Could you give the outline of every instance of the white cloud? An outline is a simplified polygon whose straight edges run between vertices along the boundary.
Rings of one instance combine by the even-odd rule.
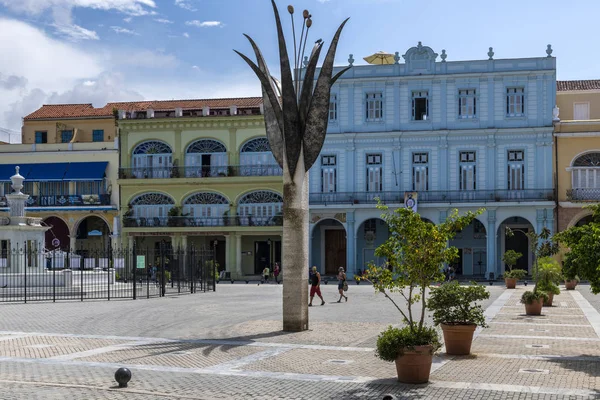
[[[185,32],[181,35],[186,38],[190,38],[190,35],[186,32]]]
[[[87,40],[99,40],[99,37],[95,31],[89,30],[77,25],[73,24],[72,25],[66,24],[53,24],[56,32],[60,35],[65,36],[70,40],[74,41]]]
[[[8,75],[4,76],[1,72],[0,74],[0,88],[7,90],[22,89],[26,87],[27,83],[27,79],[22,76],[12,75]]]
[[[201,69],[196,65],[194,65],[193,64],[192,69],[199,70]]]
[[[126,49],[128,50],[113,51],[110,55],[111,65],[116,66],[128,66],[159,69],[164,68],[173,68],[179,65],[179,62],[175,56],[171,54],[166,54],[162,52],[156,52],[148,50],[136,50]]]
[[[189,11],[197,11],[197,10],[192,4],[190,0],[175,0],[174,3],[177,6],[181,8],[185,9]]]
[[[129,23],[132,21],[132,17],[127,17],[123,19],[124,22]]]
[[[96,85],[96,81],[88,80],[86,81],[84,81],[83,84],[85,86],[92,86]]]
[[[40,15],[48,10],[62,9],[69,12],[73,8],[88,8],[107,11],[110,10],[115,10],[132,15],[145,15],[153,13],[150,9],[156,8],[156,4],[154,0],[21,0],[17,1],[13,0],[0,0],[0,4],[2,4],[13,11],[35,16]]]
[[[193,20],[191,21],[186,21],[185,24],[189,26],[204,27],[222,27],[225,25],[220,21],[205,21]]]
[[[139,35],[138,33],[132,30],[125,28],[117,26],[111,26],[111,29],[118,34],[124,34],[135,35]]]
[[[165,24],[172,24],[173,22],[173,21],[166,19],[159,18],[157,19],[153,19],[157,22]]]

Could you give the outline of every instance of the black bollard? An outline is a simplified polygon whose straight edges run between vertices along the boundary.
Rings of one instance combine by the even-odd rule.
[[[119,368],[115,373],[115,379],[118,383],[119,384],[119,388],[125,388],[127,387],[132,375],[130,370],[126,368]]]

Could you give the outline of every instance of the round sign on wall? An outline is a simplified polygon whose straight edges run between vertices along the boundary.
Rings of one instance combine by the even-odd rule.
[[[58,238],[54,238],[52,241],[52,245],[55,247],[58,247],[60,244],[60,240]]]

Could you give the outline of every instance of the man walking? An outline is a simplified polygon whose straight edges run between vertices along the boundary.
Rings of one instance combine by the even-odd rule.
[[[317,270],[317,266],[313,266],[312,269],[311,282],[310,297],[310,301],[308,306],[312,306],[312,302],[315,294],[317,294],[321,300],[322,301],[321,306],[325,304],[325,302],[322,296],[320,289],[320,284],[321,278],[320,274]]]

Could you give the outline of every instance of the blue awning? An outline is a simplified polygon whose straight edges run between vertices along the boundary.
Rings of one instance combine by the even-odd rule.
[[[102,162],[48,163],[32,164],[0,164],[0,182],[10,182],[10,177],[14,175],[16,165],[20,167],[19,173],[24,177],[26,181],[78,181],[83,180],[87,181],[94,180],[101,180],[104,178],[106,169],[108,162],[104,161]]]
[[[109,162],[104,161],[102,162],[91,162],[69,163],[64,179],[70,181],[83,180],[87,181],[94,180],[103,180],[108,163]]]

